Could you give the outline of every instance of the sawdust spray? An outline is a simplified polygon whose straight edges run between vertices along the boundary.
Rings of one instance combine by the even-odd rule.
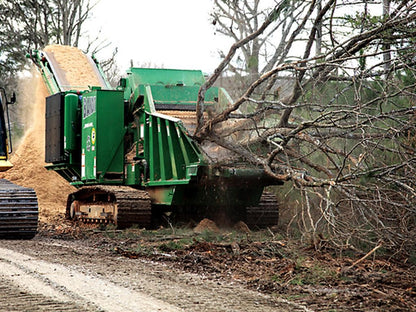
[[[64,216],[66,205],[66,199],[69,193],[74,191],[75,189],[56,173],[48,170],[43,167],[47,164],[44,161],[45,151],[45,98],[48,94],[40,75],[36,72],[32,70],[32,77],[28,78],[22,78],[22,83],[19,89],[19,95],[17,107],[19,119],[25,124],[26,131],[23,137],[11,156],[11,161],[15,167],[6,172],[1,173],[0,177],[8,180],[18,185],[33,188],[36,192],[38,199],[40,221],[47,223],[52,223]]]
[[[31,73],[31,77],[22,80],[19,103],[19,118],[25,123],[26,133],[11,158],[14,167],[0,176],[7,179],[16,184],[35,189],[38,197],[40,216],[40,220],[46,223],[57,223],[57,220],[63,217],[66,209],[66,201],[68,194],[76,190],[69,183],[53,171],[49,171],[45,169],[45,98],[49,95],[39,73],[34,69]],[[56,60],[60,70],[61,77],[69,89],[85,89],[92,85],[99,85],[99,80],[93,67],[84,54],[79,49],[67,46],[52,45],[45,47],[44,51],[48,52]]]

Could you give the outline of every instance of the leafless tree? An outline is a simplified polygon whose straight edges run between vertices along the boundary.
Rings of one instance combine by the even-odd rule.
[[[84,29],[86,21],[90,15],[97,1],[81,0],[66,1],[62,0],[12,0],[8,1],[0,1],[0,14],[1,18],[0,29],[0,85],[4,86],[11,90],[16,90],[18,73],[29,63],[25,57],[25,53],[33,49],[40,49],[49,44],[59,44],[79,47],[89,54],[95,54],[109,47],[109,43],[101,39],[97,33],[95,37]],[[111,73],[114,78],[117,70],[114,61],[117,50],[114,50],[112,56],[102,62],[104,71]],[[17,105],[10,111],[14,120],[18,119],[13,110],[19,109]],[[80,38],[85,38],[86,45],[80,46]]]
[[[229,70],[238,75],[249,75],[251,80],[255,80],[259,75],[271,69],[275,64],[288,56],[289,50],[285,44],[289,39],[291,32],[296,25],[297,19],[305,8],[307,4],[300,1],[283,1],[272,11],[274,21],[273,25],[263,32],[245,44],[241,46],[241,53],[237,53],[236,57],[234,62],[229,64]],[[257,0],[251,1],[242,1],[214,0],[215,8],[211,15],[217,32],[231,38],[237,42],[248,37],[253,33],[257,31],[264,20],[269,19],[270,9],[264,6],[264,1]],[[224,56],[223,52],[220,53]]]
[[[65,45],[69,45],[78,46],[83,24],[87,19],[91,9],[91,2],[88,0],[77,0],[69,1],[59,0],[55,0],[54,6],[54,10],[57,14],[57,18],[53,19],[54,27],[58,32],[57,37],[57,43]]]
[[[0,52],[1,76],[16,74],[26,64],[24,52],[33,49],[43,48],[45,46],[52,43],[66,45],[79,46],[80,39],[83,35],[83,27],[91,12],[94,6],[93,2],[89,0],[75,0],[71,1],[55,0],[25,0],[21,1],[4,1],[0,2],[0,10],[2,18],[2,22],[0,26]],[[86,49],[96,50],[106,45],[96,39],[88,43]]]
[[[406,254],[411,246],[414,251],[416,232],[416,184],[415,67],[416,53],[413,42],[416,32],[416,1],[404,1],[390,3],[389,14],[372,15],[372,1],[312,1],[277,1],[262,19],[245,27],[239,24],[237,29],[244,29],[218,67],[200,90],[197,110],[198,124],[194,137],[201,142],[210,141],[230,150],[254,165],[261,167],[274,179],[290,183],[302,197],[293,209],[304,234],[317,245],[327,236],[341,248],[357,248],[363,250],[379,244],[390,250]],[[230,65],[233,73],[240,50],[243,55],[255,50],[255,46],[272,38],[276,30],[282,40],[275,47],[264,67],[235,101],[206,119],[203,114],[205,92]],[[230,32],[235,35],[236,16],[244,16],[244,8],[257,8],[261,5],[258,1],[215,1],[228,8],[219,8],[226,20],[231,21]],[[227,24],[217,15],[216,24],[224,28]],[[284,18],[291,25],[283,28]],[[248,10],[247,17],[254,13]],[[391,57],[386,60],[386,51]],[[291,12],[286,17],[283,12]]]
[[[384,42],[383,48],[385,51],[383,55],[384,64],[384,68],[385,72],[388,72],[391,64],[390,59],[391,61],[390,44],[388,41]],[[382,3],[383,9],[383,17],[387,19],[388,19],[390,12],[390,6],[391,0],[383,0],[383,5]]]

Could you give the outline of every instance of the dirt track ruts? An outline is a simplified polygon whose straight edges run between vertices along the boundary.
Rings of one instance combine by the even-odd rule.
[[[138,259],[128,259],[106,250],[102,241],[94,247],[94,241],[67,241],[38,237],[30,241],[1,241],[0,256],[0,311],[174,311],[311,311],[305,307],[274,297],[247,290],[236,284],[210,280],[198,275],[181,272],[168,265],[159,264]]]

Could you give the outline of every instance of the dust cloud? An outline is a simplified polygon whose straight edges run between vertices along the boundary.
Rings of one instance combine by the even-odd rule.
[[[10,160],[14,166],[9,171],[1,173],[0,177],[8,180],[18,185],[33,188],[36,192],[38,198],[39,208],[39,217],[42,222],[48,223],[64,215],[66,206],[66,200],[69,193],[73,192],[75,188],[69,185],[67,181],[54,172],[43,168],[47,164],[44,162],[45,156],[45,97],[49,95],[39,74],[33,73],[33,79],[25,79],[24,85],[19,89],[25,94],[20,97],[18,105],[22,118],[27,126],[27,130],[18,147],[13,153]]]

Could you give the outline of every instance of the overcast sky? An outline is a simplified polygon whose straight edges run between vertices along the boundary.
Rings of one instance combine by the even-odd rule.
[[[135,66],[149,64],[166,68],[189,69],[201,69],[206,73],[212,72],[219,63],[217,50],[222,47],[227,50],[229,45],[223,37],[215,34],[215,29],[211,23],[209,14],[212,8],[212,0],[154,0],[150,1],[134,0],[101,0],[94,9],[92,18],[87,25],[89,31],[93,37],[101,29],[100,38],[105,39],[112,43],[112,47],[118,47],[118,55],[117,60],[121,70],[125,70],[130,67],[130,60],[133,60]]]

